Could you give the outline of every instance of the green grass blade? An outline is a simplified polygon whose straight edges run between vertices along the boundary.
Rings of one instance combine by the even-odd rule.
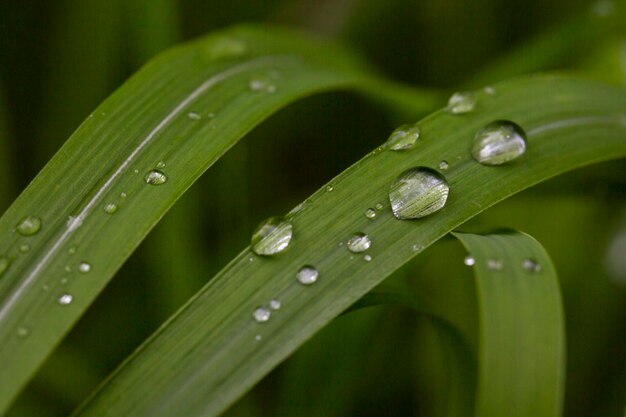
[[[481,417],[512,416],[556,417],[561,415],[564,386],[565,341],[564,320],[556,271],[543,247],[531,237],[520,233],[482,235],[455,233],[474,259],[479,303],[480,327],[478,363],[478,387],[476,407],[476,415]],[[541,266],[539,271],[525,270],[522,263],[531,260]]]
[[[157,57],[94,111],[0,220],[0,230],[5,237],[0,244],[0,254],[12,260],[0,282],[0,410],[4,410],[19,390],[161,216],[196,179],[243,135],[278,109],[303,96],[333,89],[370,89],[378,84],[346,50],[279,29],[239,27],[173,49]],[[32,236],[20,236],[15,227],[26,215],[42,218],[42,230]],[[159,186],[147,185],[143,176],[159,166],[160,160],[166,164],[167,183]],[[414,94],[414,107],[432,108],[432,95]],[[61,306],[56,302],[64,293],[73,296],[71,305]],[[115,214],[107,214],[103,209],[109,202],[119,206]],[[81,273],[77,268],[84,261],[92,265],[89,273]],[[388,91],[376,91],[377,95],[393,102]],[[261,80],[259,92],[251,89],[250,82]],[[403,89],[403,98],[413,90]],[[27,254],[19,248],[28,246]]]
[[[554,76],[536,76],[495,85],[496,95],[479,94],[475,112],[457,116],[438,111],[420,122],[421,138],[414,150],[406,152],[374,151],[332,181],[332,192],[324,186],[291,215],[296,235],[288,253],[271,259],[256,258],[249,250],[244,250],[128,360],[76,415],[97,417],[102,414],[144,416],[216,416],[313,334],[423,249],[468,219],[506,197],[563,172],[595,162],[626,156],[626,91],[594,82]],[[444,173],[451,187],[448,203],[442,211],[417,221],[397,221],[390,212],[387,198],[390,184],[399,173],[414,166],[436,167],[444,159],[451,166]],[[469,155],[476,130],[497,119],[513,120],[527,131],[529,148],[521,160],[499,167],[488,167],[477,164]],[[349,252],[342,244],[356,231],[368,233],[372,239],[371,262]],[[257,324],[252,318],[252,311],[277,296],[284,305],[267,323]],[[304,288],[294,279],[297,270],[308,263],[320,270],[319,282]],[[371,221],[363,212],[377,203],[385,203],[385,209]],[[257,334],[263,338],[261,342],[254,341]]]

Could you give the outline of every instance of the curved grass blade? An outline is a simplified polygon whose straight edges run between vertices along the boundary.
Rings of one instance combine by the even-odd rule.
[[[556,272],[547,254],[540,244],[528,235],[513,232],[509,234],[493,234],[484,236],[464,233],[453,233],[467,249],[473,258],[477,284],[479,315],[478,385],[475,415],[480,417],[513,416],[535,416],[556,417],[561,415],[564,389],[565,339],[564,318]]]
[[[288,253],[273,259],[258,259],[248,249],[242,252],[114,373],[107,382],[76,415],[83,416],[115,415],[152,416],[216,416],[313,334],[419,252],[471,217],[513,194],[556,175],[587,164],[626,156],[626,91],[594,82],[554,76],[538,76],[497,84],[495,96],[479,93],[475,112],[459,116],[440,111],[420,121],[421,138],[414,150],[401,153],[376,150],[331,181],[332,191],[324,187],[290,214],[295,236]],[[440,212],[416,221],[399,221],[390,213],[388,202],[373,220],[363,215],[367,208],[387,201],[390,183],[402,172],[416,166],[436,167],[443,159],[450,165],[444,172],[451,189],[447,204]],[[527,132],[528,148],[523,157],[507,165],[496,167],[479,165],[470,155],[474,133],[489,123],[501,119],[514,121]],[[346,250],[345,243],[355,232],[365,232],[371,237],[370,262]],[[273,298],[279,298],[284,306],[265,323],[256,323],[251,316],[255,308],[266,305]],[[319,271],[318,283],[305,287],[296,282],[296,272],[304,265],[314,265]]]
[[[380,83],[365,70],[360,62],[343,49],[279,29],[238,27],[228,30],[173,49],[161,55],[145,67],[93,112],[0,220],[0,230],[5,237],[0,244],[0,254],[11,262],[0,281],[0,413],[6,407],[40,364],[161,216],[196,179],[243,135],[278,109],[304,96],[333,89],[357,89],[394,101],[387,91],[376,90]],[[41,230],[34,234],[21,235],[15,226],[28,216],[41,219]],[[415,92],[412,110],[432,108],[434,96]],[[402,100],[413,91],[397,87],[402,93]]]

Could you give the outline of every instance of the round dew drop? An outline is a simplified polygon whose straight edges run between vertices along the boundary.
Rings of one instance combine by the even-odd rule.
[[[439,163],[438,168],[443,171],[443,170],[447,170],[449,167],[449,166],[448,162],[444,160]]]
[[[117,204],[113,203],[107,203],[103,208],[104,212],[108,214],[113,214],[117,212],[118,208]]]
[[[40,217],[31,216],[27,216],[20,221],[16,227],[17,232],[21,235],[25,236],[29,236],[37,234],[41,228],[42,223]]]
[[[363,261],[370,262],[372,259],[371,255],[367,254],[365,255],[364,255],[363,259],[365,260]]]
[[[263,307],[259,307],[254,310],[253,315],[254,320],[258,323],[261,323],[266,322],[270,319],[271,315],[271,311],[268,309]]]
[[[147,184],[152,185],[160,185],[164,184],[167,180],[168,179],[166,175],[162,172],[158,170],[152,170],[145,175],[144,179]]]
[[[527,258],[522,261],[522,267],[526,272],[531,273],[539,273],[541,270],[541,265],[535,260],[531,258]]]
[[[347,247],[350,251],[354,253],[358,253],[363,252],[369,249],[371,245],[371,241],[367,234],[359,232],[354,234],[352,238],[347,242]]]
[[[57,303],[62,306],[66,306],[72,303],[73,299],[73,296],[70,294],[63,294],[57,299]]]
[[[190,120],[199,120],[203,117],[200,114],[194,111],[192,111],[188,113],[187,116]],[[161,166],[160,168],[162,168]]]
[[[319,276],[319,272],[312,266],[304,266],[298,271],[297,275],[297,279],[301,284],[306,285],[312,285],[317,281]]]
[[[476,97],[474,93],[470,92],[457,92],[450,97],[446,111],[452,114],[461,114],[470,112],[474,110],[476,105]]]
[[[19,327],[16,332],[17,336],[21,338],[26,338],[29,334],[30,333],[28,329],[24,327]]]
[[[87,273],[91,271],[91,264],[90,264],[87,262],[81,262],[78,266],[78,271],[82,273]]]
[[[370,219],[374,219],[376,216],[376,211],[372,208],[368,208],[365,212],[364,214],[366,218]]]
[[[280,309],[282,304],[281,303],[279,300],[275,299],[272,299],[269,304],[271,309],[274,310],[278,310]]]
[[[412,148],[420,137],[420,131],[418,126],[406,124],[399,127],[393,131],[387,141],[383,144],[383,148],[388,150],[399,151],[407,150]]]
[[[481,164],[494,166],[503,164],[518,158],[524,154],[526,150],[526,135],[522,128],[513,122],[503,120],[499,120],[489,124],[476,133],[472,149],[472,157]]]
[[[251,246],[253,251],[258,255],[265,256],[269,256],[277,254],[286,250],[290,243],[293,235],[292,224],[281,217],[271,217],[262,222],[253,233],[251,240]]]
[[[30,250],[30,246],[27,244],[22,244],[21,246],[20,244],[19,251],[22,253],[26,253]]]
[[[471,255],[467,255],[464,259],[464,264],[467,266],[471,266],[475,265],[475,258]]]
[[[437,172],[428,168],[422,167],[416,167],[403,172],[395,179],[391,185],[389,193],[389,198],[394,216],[398,219],[415,219],[427,216],[443,208],[446,203],[449,192],[449,186],[444,176]]]

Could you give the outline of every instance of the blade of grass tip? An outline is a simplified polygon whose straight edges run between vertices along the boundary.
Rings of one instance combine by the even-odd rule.
[[[537,35],[523,44],[493,61],[471,78],[465,84],[471,87],[477,87],[515,76],[531,72],[551,70],[561,68],[574,62],[576,57],[583,56],[590,51],[594,51],[599,43],[618,34],[624,34],[624,27],[623,23],[626,19],[626,1],[605,1],[599,0],[583,13],[569,18],[544,32]]]
[[[154,225],[192,183],[246,133],[274,112],[301,97],[334,89],[358,89],[372,81],[358,60],[345,50],[286,30],[244,26],[226,30],[165,52],[129,80],[86,120],[0,220],[0,230],[5,237],[0,243],[0,254],[9,262],[0,280],[0,377],[0,412],[4,410],[45,358]],[[30,248],[26,254],[19,249],[26,245]]]
[[[556,272],[548,255],[540,244],[530,236],[517,232],[506,234],[479,235],[463,233],[453,233],[468,250],[470,255],[466,260],[475,270],[479,302],[480,328],[478,364],[478,389],[475,415],[482,417],[501,416],[561,416],[564,390],[565,341],[564,318]]]
[[[238,256],[125,362],[75,415],[80,416],[98,416],[105,412],[116,415],[151,416],[214,416],[221,412],[318,330],[419,252],[470,218],[511,195],[565,171],[591,163],[626,156],[625,134],[626,94],[624,90],[594,82],[556,76],[534,76],[495,85],[496,95],[478,92],[477,110],[463,116],[439,111],[419,122],[421,136],[418,151],[396,152],[376,150],[332,180],[333,190],[323,187],[288,216],[297,234],[287,254],[269,260],[256,257],[248,248]],[[444,174],[451,189],[449,199],[441,212],[416,221],[398,221],[389,210],[388,202],[372,220],[364,215],[366,208],[388,200],[390,185],[399,174],[412,167],[437,167],[442,160],[449,162]],[[477,131],[494,120],[513,120],[527,132],[527,152],[521,159],[507,165],[496,167],[479,164],[471,156],[472,141]],[[366,255],[349,253],[344,244],[356,231],[367,233],[374,242]],[[253,312],[277,296],[285,302],[285,306],[267,322],[258,323],[253,318]],[[296,273],[305,265],[313,265],[320,273],[315,285],[303,286],[296,279]],[[254,340],[257,334],[263,335],[260,344]]]

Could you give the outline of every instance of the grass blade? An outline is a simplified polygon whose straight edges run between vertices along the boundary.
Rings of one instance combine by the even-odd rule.
[[[529,236],[520,233],[481,235],[461,233],[455,233],[474,259],[479,303],[480,327],[476,415],[481,417],[502,416],[536,416],[555,417],[561,415],[564,387],[565,339],[564,320],[556,272],[547,254],[540,244]]]
[[[0,230],[5,237],[0,244],[0,253],[12,261],[0,280],[0,402],[0,412],[5,409],[19,390],[161,216],[196,179],[243,135],[278,109],[299,98],[318,92],[341,88],[361,89],[393,101],[388,91],[373,91],[379,84],[350,54],[342,49],[277,29],[240,27],[225,31],[164,53],[134,76],[95,111],[81,126],[0,220]],[[27,215],[42,219],[41,231],[31,237],[16,233],[16,226]],[[147,185],[143,177],[158,167],[161,160],[166,164],[167,183],[159,186]],[[417,93],[413,95],[413,109],[433,107],[433,95]],[[87,274],[77,268],[84,261],[92,266]],[[116,204],[116,214],[104,211],[106,204]],[[403,99],[413,91],[399,88]],[[27,255],[19,250],[28,245]],[[62,296],[66,304],[58,305]]]
[[[476,112],[460,116],[438,111],[420,123],[422,136],[416,150],[402,153],[374,151],[331,182],[332,191],[323,187],[290,216],[296,235],[288,254],[271,259],[257,259],[248,249],[242,252],[125,363],[76,415],[85,417],[105,414],[143,416],[213,416],[218,414],[319,329],[419,252],[471,217],[511,195],[546,179],[580,166],[626,155],[625,91],[599,83],[554,76],[521,79],[495,85],[495,96],[479,92]],[[449,169],[444,172],[452,190],[447,205],[441,212],[417,221],[398,221],[391,214],[388,206],[371,221],[362,214],[367,208],[386,201],[390,184],[399,173],[414,166],[436,167],[442,159],[449,162]],[[482,127],[498,119],[512,120],[524,128],[528,136],[528,151],[522,160],[500,167],[488,167],[477,164],[470,156],[473,136]],[[371,262],[350,254],[339,242],[344,242],[359,230],[372,237]],[[253,309],[278,296],[284,306],[267,323],[259,324],[252,319]],[[320,281],[310,287],[303,287],[294,279],[297,270],[308,263],[320,270]],[[255,342],[255,335],[262,335],[262,343]]]

